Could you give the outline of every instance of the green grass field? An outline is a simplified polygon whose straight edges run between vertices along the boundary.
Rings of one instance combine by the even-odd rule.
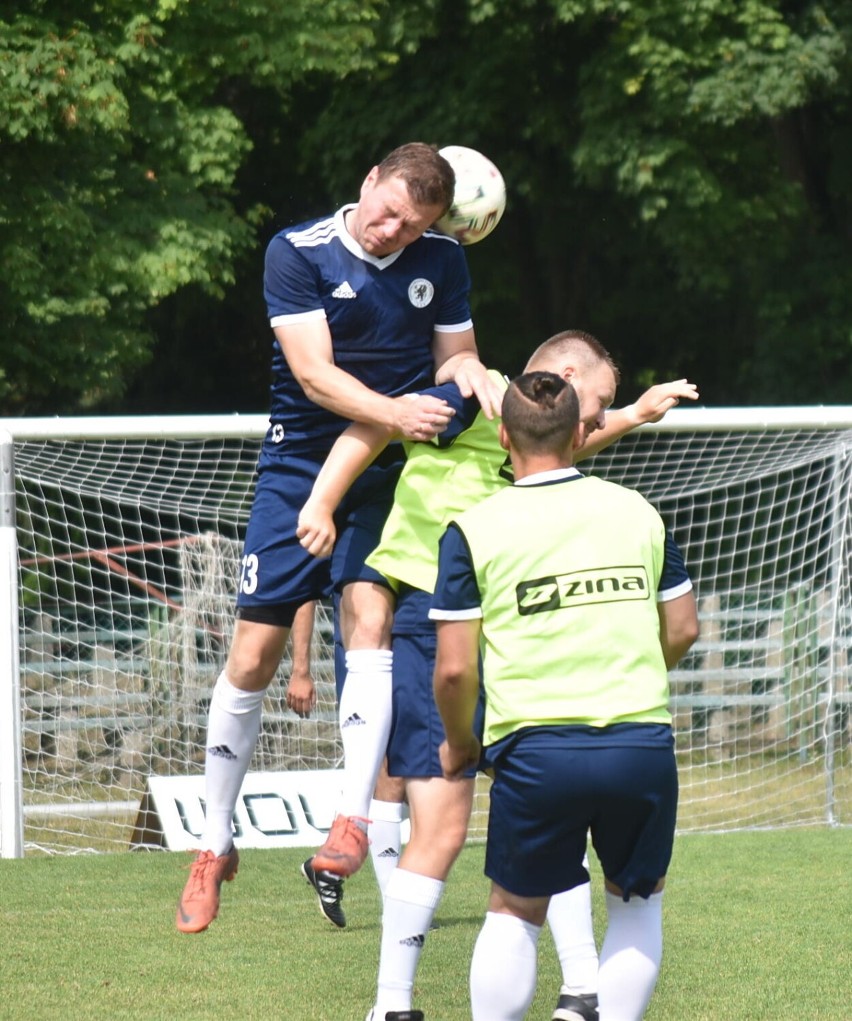
[[[305,851],[244,851],[237,881],[224,887],[220,917],[206,933],[185,937],[174,930],[174,906],[186,877],[188,855],[169,853],[36,857],[0,863],[0,1017],[6,1021],[124,1021],[207,1021],[224,1018],[240,1021],[362,1021],[372,1003],[380,929],[378,896],[369,866],[347,884],[345,903],[350,926],[338,932],[324,920],[297,869]],[[845,1021],[852,1019],[852,828],[679,836],[665,900],[665,957],[648,1021],[753,1021],[804,1017]],[[465,851],[450,879],[438,916],[440,928],[429,936],[418,977],[415,1000],[429,1021],[468,1020],[467,969],[484,908],[487,884],[481,873],[483,848],[474,845]],[[548,933],[541,940],[539,993],[528,1016],[533,1021],[548,1021],[559,985],[558,968]],[[593,872],[597,932],[603,927],[600,875]]]

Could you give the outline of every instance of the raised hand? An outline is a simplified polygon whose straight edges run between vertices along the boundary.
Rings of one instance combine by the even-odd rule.
[[[697,385],[685,379],[680,379],[652,386],[641,395],[628,410],[632,410],[638,424],[656,422],[662,419],[668,410],[677,405],[682,400],[697,400],[699,396]]]

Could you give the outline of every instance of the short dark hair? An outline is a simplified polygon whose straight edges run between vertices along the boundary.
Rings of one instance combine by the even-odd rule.
[[[584,330],[572,329],[559,332],[546,340],[535,350],[528,360],[527,366],[531,367],[548,358],[571,356],[578,360],[583,368],[588,369],[594,368],[601,363],[607,364],[614,374],[616,385],[620,382],[620,373],[610,354],[597,338]]]
[[[514,447],[521,452],[562,453],[570,443],[580,420],[579,402],[573,386],[556,373],[541,371],[523,373],[511,382],[504,396],[502,407],[502,421]]]
[[[394,176],[401,178],[406,184],[412,201],[419,206],[440,206],[445,213],[452,204],[455,187],[455,175],[452,167],[446,159],[440,155],[436,146],[418,142],[403,144],[391,152],[378,164],[378,181]]]

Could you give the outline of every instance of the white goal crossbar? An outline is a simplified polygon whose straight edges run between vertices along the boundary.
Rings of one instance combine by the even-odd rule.
[[[253,489],[255,462],[269,421],[262,415],[0,418],[0,855],[126,849],[148,777],[201,775],[209,693],[227,652],[241,544]],[[658,508],[684,550],[699,602],[701,638],[670,677],[681,790],[680,831],[852,824],[852,733],[850,533],[852,526],[852,406],[756,408],[675,408],[660,422],[637,430],[583,465],[584,470],[638,489]],[[309,720],[300,720],[285,705],[288,656],[267,695],[253,771],[337,769],[343,761],[335,706],[331,609],[321,605],[313,650],[319,704]],[[484,834],[488,790],[479,790],[470,834]]]

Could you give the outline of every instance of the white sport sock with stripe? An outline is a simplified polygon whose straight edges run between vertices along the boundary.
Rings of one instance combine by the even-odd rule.
[[[387,1012],[410,1010],[416,969],[436,910],[441,898],[445,883],[398,867],[389,879],[384,904],[377,996],[374,1017],[384,1019]]]
[[[392,718],[392,652],[388,650],[354,650],[346,653],[346,677],[339,705],[339,715],[344,757],[343,787],[338,810],[339,814],[367,818],[377,778],[386,752]]]
[[[384,898],[389,880],[398,864],[402,842],[401,838],[402,824],[407,814],[405,804],[396,802],[387,802],[374,799],[370,803],[369,814],[370,824],[368,832],[370,843],[370,853],[374,871],[379,889]]]
[[[205,823],[200,850],[213,850],[218,855],[226,854],[233,842],[232,820],[240,789],[248,769],[259,733],[265,690],[254,692],[243,691],[230,684],[223,670],[214,686],[208,720],[205,766],[205,792],[206,810]]]

